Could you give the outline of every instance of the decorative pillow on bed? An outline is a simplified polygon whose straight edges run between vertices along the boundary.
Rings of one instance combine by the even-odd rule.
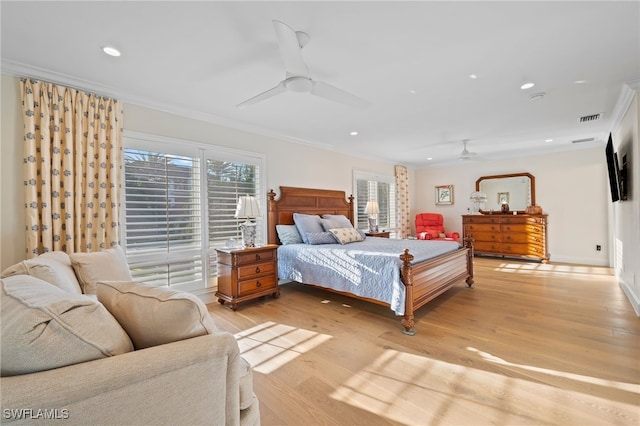
[[[338,242],[336,238],[332,232],[320,232],[318,233],[307,233],[307,244],[311,245],[330,244],[334,244]]]
[[[309,244],[307,237],[307,233],[320,233],[325,232],[322,226],[322,219],[317,215],[311,215],[298,213],[294,213],[293,216],[294,222],[300,235],[305,243]]]
[[[304,242],[300,234],[297,229],[296,225],[276,225],[276,230],[281,243],[284,245],[291,244],[298,244]]]
[[[352,228],[339,228],[331,229],[331,233],[333,234],[340,244],[346,244],[354,242],[363,241],[363,237],[355,228],[351,227]]]

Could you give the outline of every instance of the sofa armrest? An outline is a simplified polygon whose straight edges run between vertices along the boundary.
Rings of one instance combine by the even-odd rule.
[[[446,235],[449,238],[453,238],[454,240],[458,240],[460,238],[460,234],[457,232],[447,232]]]
[[[166,344],[102,359],[46,371],[0,379],[3,422],[14,420],[19,410],[57,410],[56,414],[66,417],[64,424],[201,424],[213,422],[217,424],[238,424],[240,420],[239,397],[239,384],[240,358],[238,345],[232,334],[221,332]],[[34,421],[27,417],[26,423]]]

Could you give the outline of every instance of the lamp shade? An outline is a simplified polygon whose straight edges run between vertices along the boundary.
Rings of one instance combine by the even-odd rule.
[[[235,214],[235,218],[255,218],[260,216],[260,211],[258,203],[254,196],[240,196],[238,202]]]
[[[365,213],[370,215],[372,214],[376,214],[380,213],[378,202],[374,200],[369,200],[366,205],[365,208]]]

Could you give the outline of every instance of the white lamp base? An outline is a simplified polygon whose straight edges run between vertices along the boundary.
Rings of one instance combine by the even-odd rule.
[[[251,222],[247,220],[240,225],[242,235],[243,247],[255,247],[256,231],[256,223]]]
[[[378,232],[377,218],[373,217],[369,217],[368,219],[369,223],[369,232]]]

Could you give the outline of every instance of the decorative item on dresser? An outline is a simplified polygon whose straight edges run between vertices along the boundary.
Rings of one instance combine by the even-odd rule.
[[[508,257],[514,257],[539,260],[543,263],[547,263],[551,257],[547,250],[547,214],[491,214],[489,215],[462,215],[464,238],[473,237],[475,254]]]
[[[220,304],[231,302],[231,309],[235,311],[239,302],[249,300],[270,294],[275,298],[279,297],[280,291],[278,287],[277,256],[277,245],[265,245],[265,246],[240,249],[217,249],[218,267],[218,290],[215,294]]]

